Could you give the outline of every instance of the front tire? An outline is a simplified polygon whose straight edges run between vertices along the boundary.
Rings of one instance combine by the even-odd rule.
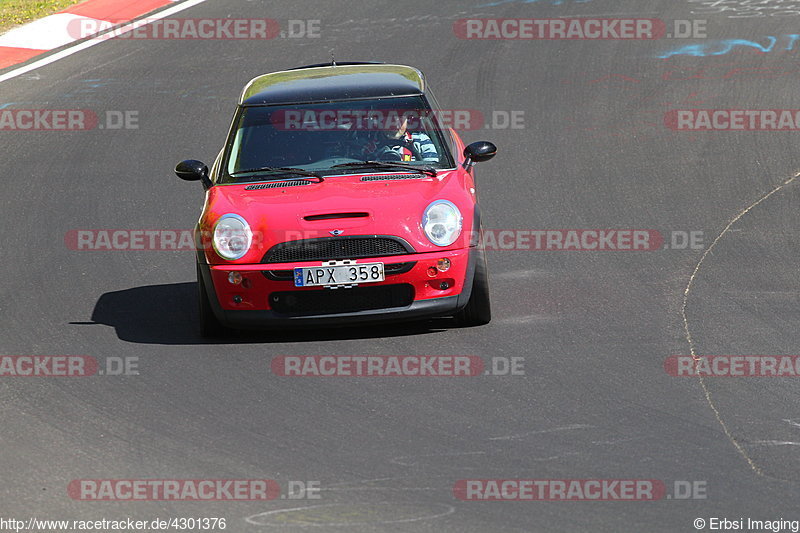
[[[461,327],[466,327],[480,326],[487,324],[491,321],[491,309],[489,284],[488,265],[486,259],[485,252],[481,250],[476,264],[475,271],[470,299],[465,307],[454,316]]]
[[[199,302],[199,323],[200,335],[205,338],[219,338],[226,337],[230,331],[222,325],[214,314],[213,310],[209,301],[209,297],[199,264],[198,263],[197,268],[198,302]]]

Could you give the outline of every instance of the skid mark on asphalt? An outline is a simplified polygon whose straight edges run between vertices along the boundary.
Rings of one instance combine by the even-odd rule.
[[[532,315],[516,316],[504,317],[494,320],[496,322],[513,325],[521,325],[535,323],[553,322],[559,319],[553,316],[540,314],[541,315]]]
[[[745,298],[749,300],[756,296],[769,297],[785,297],[795,299],[800,295],[800,291],[777,291],[755,290],[725,290],[720,293],[733,298]]]
[[[251,524],[262,526],[328,527],[349,527],[355,525],[372,525],[405,523],[436,519],[455,513],[455,507],[450,505],[434,503],[406,504],[394,502],[380,502],[371,504],[351,504],[339,503],[307,506],[267,511],[246,517],[245,521]],[[404,518],[403,514],[411,515]]]
[[[461,456],[470,455],[484,455],[487,453],[483,451],[473,451],[469,452],[461,452],[445,453],[421,455],[409,456],[402,456],[393,458],[388,462],[403,466],[413,466],[417,464],[417,462],[404,462],[404,460],[411,459],[417,459],[433,457]]]
[[[572,424],[570,425],[547,429],[529,431],[524,433],[505,436],[492,437],[487,440],[491,441],[506,440],[518,440],[533,435],[566,431],[581,429],[592,429],[597,426],[582,424]]]
[[[611,440],[601,441],[590,441],[595,445],[616,445],[621,443],[635,441],[644,440],[644,437],[632,437],[630,438],[623,438]]]
[[[439,492],[452,490],[452,476],[445,474],[430,474],[426,472],[425,476],[429,484],[432,479],[442,479],[443,483],[438,486],[420,486],[416,485],[419,481],[419,476],[415,475],[397,476],[339,482],[319,488],[321,492],[343,493],[346,492],[366,492],[370,493],[387,492],[412,492],[417,491],[428,492],[432,491]],[[385,485],[390,482],[394,485]],[[474,452],[483,454],[486,452]]]
[[[321,488],[320,492],[398,492],[421,491],[439,491],[448,490],[453,487],[440,486],[438,487],[419,487],[415,486],[409,487],[376,486],[354,486],[350,487],[334,486],[327,488]],[[390,480],[401,479],[406,479],[404,478],[386,478]]]
[[[690,349],[690,354],[696,363],[700,360],[692,337],[686,312],[689,297],[694,283],[704,262],[716,245],[731,229],[733,225],[754,209],[773,195],[791,184],[800,176],[800,171],[777,186],[744,209],[732,219],[706,249],[695,266],[684,291],[681,313],[685,335]],[[750,456],[739,441],[734,437],[714,401],[711,392],[705,379],[702,375],[698,374],[698,379],[703,391],[705,398],[715,417],[722,428],[726,436],[738,452],[746,461],[751,469],[757,474],[764,477],[774,477],[766,475]]]
[[[499,0],[495,2],[484,4],[477,7],[493,7],[509,3],[521,3],[528,4],[537,3],[541,0]],[[568,2],[565,0],[544,0],[543,4],[544,3],[548,3],[554,6],[560,6]],[[593,0],[571,0],[575,3],[587,3]]]
[[[783,419],[783,421],[788,423],[790,425],[796,427],[800,427],[800,423],[797,422],[793,419]]]
[[[555,276],[553,272],[545,270],[531,269],[527,269],[525,270],[520,270],[501,272],[496,274],[492,274],[492,278],[503,279],[510,279],[514,280],[538,277],[550,277]]]
[[[550,456],[542,457],[529,457],[528,460],[536,462],[543,462],[554,461],[562,458],[579,455],[581,454],[578,452],[569,452]]]

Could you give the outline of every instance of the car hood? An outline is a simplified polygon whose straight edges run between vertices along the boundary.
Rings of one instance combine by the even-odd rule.
[[[404,238],[417,252],[443,250],[429,242],[422,231],[421,220],[425,208],[436,200],[446,199],[458,206],[464,220],[462,236],[468,235],[471,230],[475,200],[471,180],[466,172],[456,170],[441,172],[435,177],[414,178],[412,174],[383,173],[326,177],[322,183],[316,183],[313,179],[303,185],[293,185],[289,182],[265,182],[213,186],[207,193],[206,206],[200,221],[200,229],[210,234],[216,221],[224,214],[234,213],[246,219],[254,234],[253,245],[249,253],[234,263],[258,263],[271,246],[288,241],[336,236],[375,235],[389,235]],[[461,238],[448,248],[460,248],[468,245],[468,240]],[[213,253],[208,253],[209,262],[221,262],[220,258]]]

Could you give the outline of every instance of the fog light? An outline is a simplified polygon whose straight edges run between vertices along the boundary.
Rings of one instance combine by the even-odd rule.
[[[237,272],[230,272],[228,276],[228,279],[229,283],[236,285],[240,284],[242,281],[242,277],[241,273]]]
[[[242,297],[238,295],[235,295],[233,298],[233,302],[237,304],[240,304],[242,301]]]
[[[427,269],[427,274],[431,277],[435,277],[437,274],[437,269],[434,267],[432,266]]]
[[[446,272],[451,266],[451,261],[447,258],[442,258],[437,261],[437,263],[436,267],[439,271],[443,272]]]

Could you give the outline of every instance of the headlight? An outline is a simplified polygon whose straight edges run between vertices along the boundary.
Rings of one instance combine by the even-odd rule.
[[[428,239],[434,244],[438,246],[449,246],[459,237],[462,227],[462,217],[457,207],[451,202],[444,200],[437,200],[428,206],[425,210],[422,220],[422,224],[424,232]]]
[[[227,260],[235,260],[244,256],[248,251],[252,243],[252,232],[247,222],[241,216],[234,214],[226,214],[221,217],[215,225],[213,235],[213,245],[215,250],[219,256]]]

